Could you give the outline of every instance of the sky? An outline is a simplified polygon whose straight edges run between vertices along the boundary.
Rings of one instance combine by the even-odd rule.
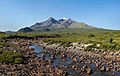
[[[0,0],[0,31],[5,31],[9,30],[16,31],[21,28],[33,25],[34,23],[43,21],[49,18],[50,17],[54,17],[55,19],[66,18],[70,18],[79,22],[84,22],[90,25],[95,26],[101,28],[109,29],[120,30],[120,0]]]

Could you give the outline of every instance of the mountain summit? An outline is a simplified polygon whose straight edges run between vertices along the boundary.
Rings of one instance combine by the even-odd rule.
[[[40,22],[36,23],[30,27],[31,29],[35,30],[39,30],[40,29],[53,27],[57,26],[59,23],[58,21],[51,17],[47,20],[42,22]]]
[[[45,21],[41,22],[38,22],[31,26],[29,27],[32,29],[37,31],[42,29],[46,29],[57,28],[70,26],[72,24],[77,22],[71,19],[63,19],[57,20],[52,17],[51,17]]]

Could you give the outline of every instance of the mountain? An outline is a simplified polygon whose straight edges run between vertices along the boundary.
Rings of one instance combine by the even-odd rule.
[[[28,27],[24,27],[26,28],[21,28],[21,29],[17,31],[19,32],[33,32],[34,30]]]
[[[72,24],[77,22],[71,19],[65,19],[67,20],[64,19],[56,20],[52,17],[51,16],[48,20],[41,22],[36,23],[30,27],[32,29],[36,31],[47,29],[59,28],[64,27],[70,26]]]
[[[17,33],[15,31],[5,31],[6,34],[10,34]]]
[[[69,18],[70,19],[63,19],[57,20],[60,22],[59,26],[67,27],[75,23],[77,23],[77,22]]]
[[[57,20],[52,17],[51,17],[45,21],[41,22],[38,22],[33,25],[29,27],[21,28],[23,29],[18,30],[18,32],[39,32],[37,31],[44,32],[51,32],[56,33],[54,32],[59,33],[61,32],[62,33],[74,33],[89,32],[98,32],[96,31],[103,32],[110,31],[112,30],[108,30],[100,28],[94,27],[82,22],[78,22],[71,19],[70,18],[68,19],[65,18]]]
[[[38,30],[47,28],[51,27],[55,27],[60,23],[58,21],[51,17],[47,20],[45,21],[38,23],[40,22],[36,23],[30,27],[30,28],[34,30]]]

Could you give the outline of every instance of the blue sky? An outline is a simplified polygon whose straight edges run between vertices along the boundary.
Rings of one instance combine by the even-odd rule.
[[[90,25],[91,25],[102,28],[111,29],[120,29],[120,0],[0,0],[0,31],[13,30],[17,30],[23,27],[30,26],[35,23],[38,22],[44,21],[50,17],[54,17],[55,19],[66,18],[70,18],[77,21],[82,22],[84,22]]]

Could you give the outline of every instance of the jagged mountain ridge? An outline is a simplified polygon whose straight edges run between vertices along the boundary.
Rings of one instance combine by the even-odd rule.
[[[77,22],[71,19],[68,19],[64,20],[66,19],[55,20],[55,19],[51,17],[47,20],[45,21],[38,23],[40,22],[33,24],[35,25],[30,26],[30,28],[34,30],[45,29],[56,28],[65,27],[69,26],[74,23],[78,23]]]

